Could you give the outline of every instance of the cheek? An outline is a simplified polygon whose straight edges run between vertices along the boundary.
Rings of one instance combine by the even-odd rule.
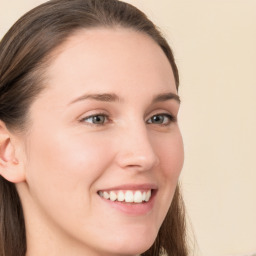
[[[158,156],[160,163],[159,168],[156,169],[155,174],[158,180],[159,184],[161,184],[160,188],[158,192],[158,200],[157,202],[158,206],[158,210],[156,213],[155,222],[158,223],[159,229],[168,211],[172,201],[181,171],[183,166],[184,156],[183,144],[182,137],[178,128],[171,133],[162,137],[157,135],[154,139],[154,149]]]
[[[173,181],[173,183],[177,183],[178,178],[182,169],[184,160],[184,149],[183,144],[182,137],[179,130],[172,134],[171,135],[169,139],[164,139],[158,143],[157,148],[158,155],[160,160],[161,168],[163,171],[163,178],[167,180],[168,181]]]
[[[109,150],[108,150],[105,142],[101,146],[97,144],[97,140],[91,136],[70,136],[58,133],[54,137],[50,134],[44,137],[36,136],[32,139],[29,147],[27,173],[27,181],[30,187],[38,193],[42,194],[42,190],[45,190],[46,194],[52,193],[54,197],[62,197],[66,194],[70,197],[77,192],[80,191],[86,200],[88,196],[93,184],[99,178],[101,174],[108,165],[108,162],[111,158]]]
[[[90,222],[101,218],[101,214],[95,211],[94,199],[96,194],[95,185],[109,165],[109,161],[111,161],[112,154],[107,147],[106,140],[101,146],[99,141],[94,136],[88,135],[78,136],[58,133],[54,137],[49,134],[45,138],[38,136],[33,137],[28,149],[27,180],[29,191],[32,201],[32,208],[45,220],[46,215],[48,224],[48,219],[58,227],[62,227],[67,233],[71,233],[75,236],[76,232],[82,237],[86,237],[84,233],[88,232],[88,227],[80,230],[80,226],[89,227]]]

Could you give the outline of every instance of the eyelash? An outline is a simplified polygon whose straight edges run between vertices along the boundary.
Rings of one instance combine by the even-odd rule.
[[[165,113],[161,113],[154,115],[149,119],[148,119],[147,123],[149,124],[155,124],[151,122],[151,123],[148,121],[151,120],[156,117],[163,117],[164,119],[167,118],[167,122],[165,123],[161,123],[156,125],[167,126],[168,126],[172,123],[176,122],[177,121],[176,117],[175,117],[172,115]]]
[[[106,124],[105,121],[111,122],[109,116],[104,113],[96,113],[98,114],[91,115],[87,117],[81,119],[80,122],[85,122],[89,125],[94,126],[103,126]],[[148,124],[156,124],[152,122],[152,119],[156,117],[163,117],[163,121],[166,117],[167,118],[167,122],[165,123],[160,123],[155,125],[165,126],[169,126],[172,122],[173,123],[177,121],[177,118],[172,115],[165,113],[159,113],[154,115],[145,122]],[[88,122],[89,119],[96,118],[100,118],[98,117],[102,117],[104,118],[103,123],[99,123],[99,124],[91,122]]]

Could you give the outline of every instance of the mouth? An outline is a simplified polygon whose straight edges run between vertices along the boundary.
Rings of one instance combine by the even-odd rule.
[[[156,193],[156,189],[148,189],[144,190],[109,190],[107,191],[101,190],[97,192],[100,197],[113,202],[129,203],[130,204],[134,203],[135,204],[143,204],[149,202],[152,196]]]
[[[153,209],[155,204],[155,200],[158,190],[158,186],[153,184],[142,184],[138,185],[132,184],[123,185],[106,189],[102,189],[97,191],[98,196],[105,205],[114,209],[118,210],[118,211],[131,216],[144,216],[150,213]]]

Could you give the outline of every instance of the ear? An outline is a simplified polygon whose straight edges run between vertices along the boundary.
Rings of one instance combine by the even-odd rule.
[[[7,180],[13,183],[17,183],[21,182],[25,180],[25,174],[24,169],[16,154],[18,150],[19,144],[14,135],[9,131],[4,123],[0,120],[0,175]]]

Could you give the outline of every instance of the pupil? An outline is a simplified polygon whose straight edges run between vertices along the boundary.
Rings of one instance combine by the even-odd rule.
[[[94,119],[94,123],[103,123],[104,121],[104,117],[102,116],[95,116]]]
[[[162,123],[163,121],[163,116],[154,116],[153,118],[153,122],[156,123]]]

